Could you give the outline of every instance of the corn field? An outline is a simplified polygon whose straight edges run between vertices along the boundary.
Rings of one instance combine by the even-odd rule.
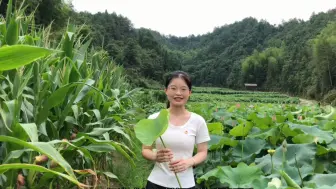
[[[89,45],[91,41],[87,36],[81,35],[81,28],[69,23],[60,40],[52,39],[51,27],[41,28],[34,25],[34,15],[24,15],[25,6],[14,11],[11,0],[8,2],[6,18],[1,18],[0,27],[0,154],[0,188],[74,188],[97,187],[101,180],[105,180],[107,185],[111,179],[119,179],[111,171],[111,153],[118,153],[134,167],[134,154],[130,148],[133,144],[129,124],[137,122],[131,96],[137,89],[131,90],[124,76],[122,68],[110,61],[105,51],[97,51]]]

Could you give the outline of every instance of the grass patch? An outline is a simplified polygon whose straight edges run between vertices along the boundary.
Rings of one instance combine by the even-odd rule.
[[[145,188],[147,181],[147,179],[154,165],[154,163],[144,159],[141,153],[141,148],[142,146],[140,141],[135,138],[131,139],[135,142],[135,145],[132,150],[136,155],[136,159],[134,159],[136,166],[135,168],[132,167],[128,161],[124,158],[117,158],[114,166],[113,167],[113,173],[117,175],[120,181],[125,187],[130,188]]]

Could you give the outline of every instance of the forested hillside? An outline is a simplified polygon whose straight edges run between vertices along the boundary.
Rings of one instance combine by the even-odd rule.
[[[80,24],[87,23],[89,32],[91,33],[94,40],[94,45],[103,47],[117,63],[123,65],[126,69],[131,78],[139,78],[139,77],[152,79],[158,81],[162,80],[162,77],[166,72],[177,69],[182,69],[181,61],[184,59],[179,52],[175,52],[164,46],[158,41],[154,37],[150,31],[146,29],[134,29],[130,20],[120,15],[114,13],[110,14],[106,12],[93,14],[83,12],[76,14],[75,20],[76,24]],[[141,85],[143,83],[136,83]]]
[[[216,86],[240,89],[244,88],[244,83],[257,83],[260,90],[273,90],[321,100],[325,97],[333,95],[325,95],[334,88],[336,67],[335,54],[335,33],[332,33],[334,25],[331,21],[336,21],[336,12],[334,8],[326,13],[312,14],[310,21],[305,21],[294,19],[277,26],[273,26],[266,21],[259,21],[253,18],[247,18],[232,24],[217,28],[211,33],[200,36],[191,35],[187,37],[163,36],[159,32],[150,30],[144,28],[136,29],[132,26],[132,22],[123,16],[106,12],[93,15],[88,13],[77,13],[76,24],[87,23],[95,40],[95,45],[102,46],[107,50],[117,63],[122,65],[128,70],[132,77],[152,79],[160,82],[164,74],[168,71],[179,69],[186,70],[191,74],[196,85],[203,86]],[[146,86],[147,80],[139,84]]]
[[[194,80],[200,85],[211,85],[228,87],[233,88],[242,88],[244,83],[257,83],[262,89],[269,90],[277,90],[294,94],[304,95],[308,94],[314,97],[323,96],[328,91],[334,88],[335,78],[332,73],[336,73],[335,66],[335,29],[335,23],[329,23],[336,20],[336,11],[332,10],[327,13],[322,13],[317,15],[313,15],[310,20],[306,22],[294,19],[279,26],[275,27],[264,21],[259,22],[252,18],[248,18],[230,25],[217,28],[213,33],[201,37],[198,44],[195,39],[191,39],[190,43],[204,48],[197,47],[198,51],[194,57],[190,60],[185,62],[184,68],[194,75]],[[180,43],[186,43],[183,38]],[[176,39],[171,43],[176,44]]]
[[[182,69],[187,71],[191,74],[196,85],[203,86],[216,86],[243,89],[245,83],[257,83],[260,90],[273,90],[312,98],[320,100],[329,98],[334,100],[332,89],[335,89],[336,77],[336,36],[335,32],[336,12],[335,7],[330,7],[330,11],[312,15],[308,21],[293,19],[278,26],[272,25],[266,21],[253,18],[246,18],[231,24],[216,28],[210,33],[199,36],[190,35],[189,37],[163,36],[158,32],[143,28],[137,29],[133,27],[131,20],[115,13],[102,12],[95,14],[84,12],[76,12],[72,6],[67,4],[62,0],[33,0],[25,2],[28,6],[27,12],[32,12],[37,7],[35,14],[36,23],[45,26],[53,20],[53,31],[56,33],[67,25],[68,21],[80,25],[85,25],[81,32],[88,32],[93,39],[93,45],[97,48],[101,47],[108,51],[110,58],[120,65],[124,66],[130,79],[139,78],[134,84],[145,87],[154,85],[151,79],[160,83],[165,73],[172,70]],[[6,7],[1,7],[1,14],[5,12]],[[17,0],[15,5],[19,6],[22,0]]]

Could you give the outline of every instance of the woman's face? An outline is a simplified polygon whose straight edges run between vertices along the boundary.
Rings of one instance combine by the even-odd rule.
[[[167,88],[165,90],[166,94],[171,106],[184,106],[187,102],[191,93],[188,86],[185,81],[181,78],[173,78]]]

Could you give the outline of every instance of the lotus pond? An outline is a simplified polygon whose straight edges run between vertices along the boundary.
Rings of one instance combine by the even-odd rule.
[[[261,104],[239,103],[226,105],[224,102],[220,105],[208,103],[191,103],[190,108],[206,118],[211,136],[211,140],[209,143],[209,156],[205,163],[199,166],[195,170],[195,177],[199,187],[206,188],[234,188],[275,189],[300,188],[329,189],[336,188],[336,158],[335,109],[331,107],[305,106],[294,104]]]

